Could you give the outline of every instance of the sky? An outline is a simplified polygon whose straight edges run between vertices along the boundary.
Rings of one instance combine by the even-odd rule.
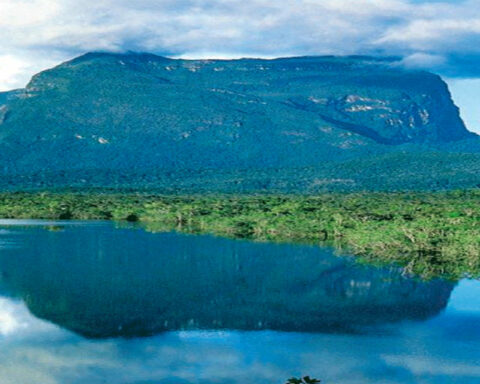
[[[0,91],[23,87],[33,74],[89,51],[144,51],[173,57],[204,58],[274,57],[304,55],[341,55],[354,54],[399,57],[405,66],[430,70],[444,76],[449,84],[455,101],[461,108],[462,116],[470,129],[480,132],[480,107],[475,106],[480,90],[480,0],[231,0],[0,0]]]

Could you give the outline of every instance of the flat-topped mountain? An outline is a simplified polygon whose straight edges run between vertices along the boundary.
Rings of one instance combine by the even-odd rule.
[[[480,183],[477,179],[480,148],[478,137],[467,130],[445,84],[439,76],[425,72],[402,69],[395,61],[360,57],[304,57],[269,60],[252,59],[230,60],[176,60],[148,54],[90,53],[34,76],[25,89],[0,94],[0,170],[3,188],[80,186],[157,188],[168,191],[315,191],[321,189],[380,189],[470,187]],[[420,162],[420,166],[409,166],[413,162]]]

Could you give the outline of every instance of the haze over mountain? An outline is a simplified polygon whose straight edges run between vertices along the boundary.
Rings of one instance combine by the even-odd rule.
[[[467,130],[445,84],[439,76],[426,72],[403,69],[394,59],[376,59],[368,57],[302,57],[271,60],[250,59],[234,60],[176,60],[149,54],[90,53],[34,76],[25,89],[0,94],[0,184],[1,188],[90,187],[154,188],[167,192],[249,192],[256,191],[313,192],[321,190],[398,189],[437,189],[480,186],[480,139]]]

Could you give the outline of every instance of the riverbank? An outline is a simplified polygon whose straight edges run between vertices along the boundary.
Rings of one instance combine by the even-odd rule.
[[[451,279],[459,279],[463,277],[480,278],[480,191],[456,191],[436,193],[380,193],[324,194],[315,196],[165,196],[125,193],[10,193],[0,194],[0,218],[9,218],[101,220],[125,220],[142,222],[147,229],[153,231],[167,231],[174,230],[190,233],[206,233],[235,238],[245,238],[263,241],[282,241],[308,243],[329,243],[360,256],[360,261],[372,263],[397,263],[403,266],[406,272],[418,275],[427,279],[440,276]]]

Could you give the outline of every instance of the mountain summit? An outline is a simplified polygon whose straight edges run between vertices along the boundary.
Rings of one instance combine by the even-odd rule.
[[[364,57],[302,57],[270,60],[252,59],[230,60],[176,60],[149,54],[89,53],[34,76],[25,89],[0,94],[0,170],[3,188],[80,186],[154,188],[169,191],[315,191],[321,189],[393,189],[467,187],[476,185],[480,147],[478,137],[467,130],[445,84],[439,76],[426,72],[405,70],[394,61]]]

